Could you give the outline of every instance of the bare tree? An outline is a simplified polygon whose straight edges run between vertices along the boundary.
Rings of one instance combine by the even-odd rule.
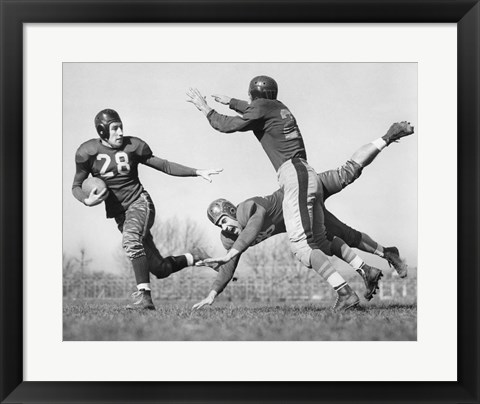
[[[152,234],[158,249],[163,256],[183,254],[191,251],[193,247],[206,248],[205,236],[198,223],[187,217],[182,222],[175,215],[174,217],[157,221],[152,228]]]
[[[202,248],[207,251],[204,233],[196,222],[189,218],[180,221],[176,216],[162,220],[157,220],[151,230],[155,243],[161,255],[165,257],[172,255],[180,255],[191,251],[195,247]],[[133,275],[133,271],[131,263],[127,257],[120,243],[118,248],[115,253],[115,260],[121,273],[125,275]]]
[[[119,274],[126,277],[133,278],[134,276],[132,264],[130,260],[125,253],[125,252],[120,241],[117,248],[114,253],[114,260]]]
[[[77,269],[77,265],[74,257],[73,257],[69,255],[65,252],[63,252],[62,255],[62,269],[63,277],[66,277],[71,276],[75,273]]]
[[[80,277],[84,277],[89,270],[90,270],[89,266],[92,261],[92,259],[87,258],[87,254],[86,249],[85,247],[81,247],[79,257],[74,259],[77,264],[79,273],[80,272]]]
[[[274,277],[284,276],[292,272],[290,270],[297,268],[297,262],[291,251],[287,237],[284,235],[279,235],[266,240],[255,246],[249,249],[245,255],[245,262],[250,266],[257,276],[263,279],[270,279]]]

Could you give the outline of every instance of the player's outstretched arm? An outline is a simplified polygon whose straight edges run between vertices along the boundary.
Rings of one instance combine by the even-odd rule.
[[[187,176],[199,176],[209,182],[212,181],[210,177],[220,173],[224,170],[222,168],[210,169],[197,169],[186,166],[160,158],[156,156],[152,156],[144,162],[144,164],[159,171],[161,171],[169,175],[176,176],[186,177]]]
[[[232,109],[238,113],[243,114],[244,114],[249,106],[249,102],[243,100],[237,99],[228,96],[215,94],[211,96],[213,97],[215,101],[225,105],[228,105],[230,109]]]
[[[256,121],[258,118],[258,111],[248,114],[242,109],[247,109],[248,105],[244,103],[233,108],[235,111],[240,112],[237,108],[241,107],[241,113],[245,113],[244,117],[236,116],[230,116],[219,114],[208,105],[204,96],[200,93],[198,89],[190,88],[187,92],[187,102],[193,103],[207,118],[211,126],[215,129],[223,133],[244,132],[252,130],[257,125]],[[226,101],[226,98],[222,100]]]
[[[240,255],[237,255],[236,258],[221,266],[219,269],[214,282],[212,286],[209,295],[205,299],[198,303],[193,306],[192,309],[198,309],[206,305],[211,305],[216,297],[221,293],[233,278],[235,271],[239,261]]]
[[[213,94],[215,95],[211,95],[214,99],[217,102],[224,105],[229,105],[232,98],[228,96],[224,95],[223,95]]]

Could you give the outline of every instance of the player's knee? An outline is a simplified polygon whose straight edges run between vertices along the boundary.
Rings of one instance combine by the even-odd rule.
[[[311,265],[310,258],[312,250],[308,245],[302,246],[297,245],[295,244],[291,244],[291,250],[296,259],[308,268],[311,268]]]
[[[316,244],[321,251],[325,254],[329,256],[332,256],[332,244],[330,240],[327,239],[329,238],[324,238],[316,243]]]
[[[348,229],[344,234],[343,240],[344,240],[346,244],[353,248],[357,248],[359,246],[362,236],[362,234],[356,230],[352,229],[353,228],[348,228]]]
[[[122,246],[127,255],[131,260],[137,257],[145,254],[145,250],[143,245],[141,241],[141,237],[134,233],[124,233],[122,244]]]
[[[334,237],[331,244],[331,248],[332,254],[336,256],[337,257],[342,258],[342,247],[344,244],[344,240],[343,240],[338,237]]]
[[[150,268],[150,272],[158,279],[162,279],[166,278],[172,274],[174,269],[174,261],[173,263],[171,257],[167,257],[166,259],[162,259],[161,261],[156,263],[156,265],[152,265]]]
[[[361,165],[356,162],[352,160],[348,160],[341,168],[339,171],[340,178],[344,187],[354,182],[361,174],[363,169]]]
[[[160,268],[156,267],[150,269],[150,273],[151,273],[158,279],[163,279],[168,277],[171,273],[171,271],[164,270],[166,269],[164,268]]]
[[[309,252],[301,252],[299,251],[294,253],[295,257],[305,266],[308,268],[312,268],[310,260],[311,251]]]

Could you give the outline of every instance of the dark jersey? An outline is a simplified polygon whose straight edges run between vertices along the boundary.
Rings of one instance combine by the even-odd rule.
[[[237,220],[242,229],[240,234],[232,247],[241,252],[245,251],[249,246],[253,246],[270,237],[276,234],[282,233],[286,231],[282,211],[282,205],[283,193],[278,191],[266,197],[253,197],[239,204],[237,208]]]
[[[138,176],[138,164],[143,163],[147,160],[152,157],[152,152],[147,143],[140,139],[135,137],[124,137],[122,147],[117,149],[111,148],[105,145],[98,139],[92,139],[82,144],[78,149],[76,153],[75,159],[77,170],[72,188],[81,187],[82,183],[90,174],[95,177],[101,178],[106,184],[110,192],[108,197],[105,202],[107,217],[114,217],[127,209],[129,205],[137,199],[144,190]]]
[[[239,204],[237,208],[237,219],[242,230],[238,237],[222,231],[221,234],[221,240],[223,245],[226,250],[233,248],[237,249],[241,253],[245,251],[248,247],[253,246],[270,237],[277,234],[286,232],[282,210],[283,193],[280,189],[274,193],[265,197],[253,197]],[[238,255],[219,268],[219,272],[213,285],[212,289],[220,293],[232,278],[239,261],[241,254]]]
[[[213,110],[208,113],[207,117],[212,127],[221,132],[230,133],[240,131],[253,131],[273,165],[276,171],[286,161],[295,157],[306,159],[306,153],[303,140],[295,118],[288,108],[281,102],[277,100],[257,99],[250,104],[240,100],[235,99],[231,99],[230,104],[230,108],[244,115],[242,116],[230,116],[222,115]]]

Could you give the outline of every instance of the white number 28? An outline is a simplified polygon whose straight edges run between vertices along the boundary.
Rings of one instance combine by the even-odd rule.
[[[118,173],[128,173],[130,170],[128,155],[122,151],[115,154],[115,160],[117,167]],[[100,171],[100,174],[105,177],[111,177],[115,174],[112,172],[106,172],[111,162],[111,157],[106,154],[97,154],[97,160],[105,160]]]

